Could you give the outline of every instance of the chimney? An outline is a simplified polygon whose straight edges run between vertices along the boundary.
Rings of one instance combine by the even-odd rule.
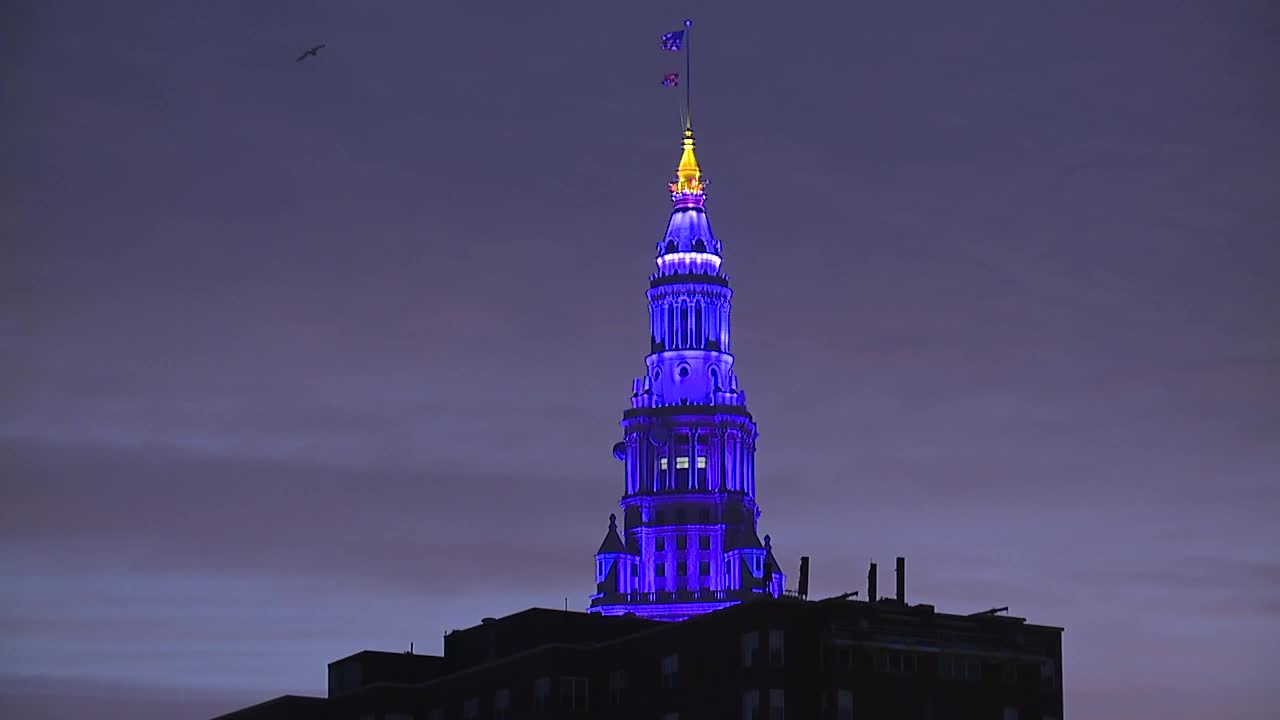
[[[896,598],[898,603],[905,604],[905,557],[896,557],[896,567],[895,571],[896,577]]]
[[[867,577],[868,589],[867,600],[872,603],[877,602],[878,598],[877,591],[877,566],[875,562],[871,562],[869,568]]]
[[[807,555],[800,558],[800,567],[798,585],[798,594],[801,599],[807,599],[809,580],[809,565],[810,559]]]

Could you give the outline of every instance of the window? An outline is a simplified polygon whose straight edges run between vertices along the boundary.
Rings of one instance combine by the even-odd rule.
[[[676,687],[676,682],[678,671],[678,654],[671,654],[663,657],[661,661],[661,687],[670,689]]]
[[[742,720],[760,720],[760,695],[759,690],[752,689],[744,692],[742,702],[742,712],[741,716]]]
[[[1018,667],[1016,663],[1010,662],[1002,665],[1002,681],[1006,683],[1016,683],[1018,680]]]
[[[683,550],[687,549],[687,536],[683,534],[676,536],[676,550]]]
[[[588,679],[580,677],[561,677],[560,682],[560,709],[575,712],[587,712],[588,688]]]
[[[609,699],[611,705],[621,705],[623,701],[623,697],[625,688],[625,672],[621,670],[615,670],[610,672],[609,681]]]
[[[495,720],[507,720],[510,716],[511,693],[509,688],[504,688],[496,691],[494,697],[494,716]]]
[[[941,655],[938,660],[938,675],[943,678],[952,679],[959,677],[961,668],[955,656]]]
[[[756,631],[741,634],[741,654],[743,667],[752,667],[756,664],[759,650],[760,638],[760,633]]]
[[[887,652],[876,655],[876,671],[881,672],[894,673],[899,674],[916,672],[916,656],[912,654]]]
[[[1017,708],[1007,706],[1003,709],[1002,720],[1018,720],[1019,716]]]
[[[689,470],[689,460],[688,456],[683,455],[676,458],[676,470]]]
[[[1051,660],[1042,660],[1040,670],[1041,684],[1044,689],[1048,690],[1052,690],[1056,689],[1056,668],[1055,663]]]
[[[664,471],[664,472],[668,470],[668,457],[659,457],[659,470]]]
[[[699,550],[711,550],[711,537],[705,535],[703,536],[699,536]],[[709,511],[704,511],[702,512],[709,514]]]
[[[852,692],[844,689],[837,690],[836,714],[837,720],[852,720],[853,716],[853,711]]]
[[[551,688],[551,679],[548,677],[540,677],[534,681],[534,704],[535,708],[542,709],[548,708],[550,704]]]
[[[770,630],[769,635],[769,660],[771,665],[776,666],[782,666],[784,663],[784,634],[782,630]]]
[[[769,689],[769,720],[785,720],[784,693],[783,689]]]
[[[982,676],[981,665],[976,659],[968,659],[964,661],[964,679],[973,682],[980,681]]]
[[[659,509],[656,513],[656,521],[655,521],[657,525],[665,525],[665,512]]]
[[[704,577],[708,577],[710,574],[710,561],[704,560],[700,561],[699,568],[699,574]]]
[[[660,552],[665,551],[665,537],[661,536],[655,537],[655,551]]]
[[[445,720],[445,714],[443,709],[434,709],[429,712],[427,716],[428,720]]]
[[[666,567],[665,563],[659,562],[655,564],[655,576],[660,578],[665,577],[666,573]]]
[[[479,702],[478,698],[471,698],[464,701],[462,714],[463,720],[477,720],[479,716]]]
[[[685,577],[687,574],[687,562],[684,560],[679,560],[677,566],[677,575],[680,577]]]

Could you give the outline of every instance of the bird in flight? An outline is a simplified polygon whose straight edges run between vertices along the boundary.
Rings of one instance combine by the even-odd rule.
[[[309,56],[318,57],[318,51],[326,47],[326,44],[320,44],[306,50],[297,58],[295,62],[300,62],[304,60]]]

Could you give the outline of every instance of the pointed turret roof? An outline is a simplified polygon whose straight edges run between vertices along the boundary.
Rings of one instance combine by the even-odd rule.
[[[765,560],[776,574],[781,572],[781,570],[771,548],[771,536],[766,534],[764,540],[764,549],[766,553]]]
[[[605,537],[600,547],[597,552],[597,555],[615,553],[625,554],[628,552],[618,532],[616,524],[616,515],[611,514],[609,519],[610,523]]]
[[[685,128],[682,144],[682,151],[675,178],[668,183],[674,208],[666,232],[657,247],[658,255],[690,252],[720,254],[720,245],[713,236],[704,210],[706,185],[695,152],[694,136],[691,128]]]

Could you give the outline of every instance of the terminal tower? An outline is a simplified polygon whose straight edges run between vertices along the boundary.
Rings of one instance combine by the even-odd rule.
[[[735,372],[730,327],[732,290],[723,271],[721,245],[712,234],[705,208],[705,183],[696,158],[692,129],[686,128],[676,177],[669,184],[673,207],[666,231],[656,247],[656,271],[649,279],[650,350],[644,375],[634,381],[631,402],[622,419],[623,440],[614,446],[614,454],[625,466],[625,488],[620,502],[621,520],[611,514],[608,529],[596,555],[596,592],[591,596],[590,611],[610,615],[632,614],[652,619],[677,621],[766,594],[776,597],[782,593],[785,578],[773,556],[769,535],[759,536],[754,457],[758,433]]]

